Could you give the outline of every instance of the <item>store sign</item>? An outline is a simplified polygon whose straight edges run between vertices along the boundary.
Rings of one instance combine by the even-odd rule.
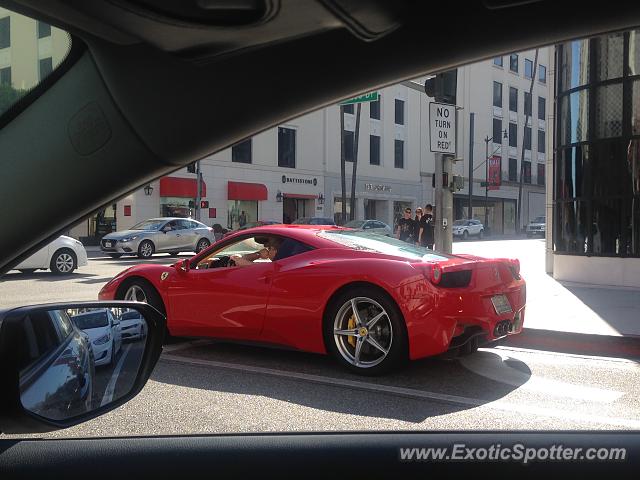
[[[494,156],[489,159],[488,170],[489,177],[488,182],[489,180],[488,190],[499,190],[501,183],[501,156]]]
[[[318,182],[317,183],[317,178],[313,178],[289,177],[283,174],[282,179],[282,183],[285,184],[289,183],[296,184],[300,184],[311,185],[316,186]]]
[[[369,191],[392,192],[391,191],[391,186],[380,184],[374,184],[369,183],[365,184],[365,189]]]

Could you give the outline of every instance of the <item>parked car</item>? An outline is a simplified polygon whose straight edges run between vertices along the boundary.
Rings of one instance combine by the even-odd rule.
[[[344,227],[365,231],[372,233],[376,233],[389,236],[393,235],[393,231],[391,227],[385,223],[378,220],[352,220],[344,225]]]
[[[490,341],[521,332],[524,320],[526,291],[517,260],[448,255],[415,247],[397,239],[367,232],[331,227],[276,225],[247,230],[229,237],[210,250],[170,266],[153,264],[136,265],[119,274],[100,290],[99,300],[122,299],[144,301],[167,314],[167,326],[170,334],[177,336],[223,338],[258,341],[316,353],[330,353],[348,369],[361,374],[381,373],[401,364],[405,358],[417,359],[453,350],[467,355],[476,350],[479,338]],[[273,257],[257,257],[251,266],[236,266],[233,253],[251,248],[253,255],[266,246],[276,249]],[[464,310],[452,309],[453,289],[456,299],[464,295]]]
[[[120,327],[123,341],[128,340],[139,340],[145,338],[146,334],[146,322],[140,313],[136,310],[130,310],[120,315]]]
[[[95,377],[95,361],[88,336],[72,324],[65,310],[52,310],[32,313],[13,337],[12,341],[23,346],[20,350],[23,354],[20,360],[20,397],[23,407],[29,411],[50,419],[63,419],[88,412],[92,409],[92,399]]]
[[[463,219],[454,221],[452,231],[453,237],[462,237],[462,239],[467,240],[471,236],[476,236],[481,239],[484,237],[484,227],[482,223],[478,220],[466,220]]]
[[[212,228],[192,219],[171,217],[164,217],[145,220],[127,230],[109,234],[102,238],[100,246],[102,251],[113,258],[118,258],[124,255],[136,255],[140,258],[149,258],[155,253],[165,252],[175,256],[183,251],[194,252],[198,253],[212,244],[215,240]]]
[[[32,273],[37,270],[42,269],[49,269],[56,274],[67,274],[71,273],[79,267],[87,266],[87,253],[82,243],[68,236],[61,236],[32,255],[14,268],[24,273]]]
[[[237,228],[236,230],[228,231],[223,234],[223,238],[236,232],[245,230],[251,228],[268,225],[273,225],[283,223],[281,222],[273,221],[269,221],[259,220],[261,221],[250,222],[241,227]]]
[[[292,224],[305,225],[325,225],[336,226],[335,222],[332,218],[328,217],[302,217],[295,220]]]
[[[546,220],[545,216],[538,216],[528,224],[526,230],[527,237],[531,238],[537,235],[545,236],[546,228]]]
[[[91,346],[94,356],[96,366],[109,365],[113,363],[121,349],[122,341],[121,325],[118,319],[114,317],[111,310],[105,308],[90,311],[72,316],[71,319],[75,326],[87,334],[91,342]]]

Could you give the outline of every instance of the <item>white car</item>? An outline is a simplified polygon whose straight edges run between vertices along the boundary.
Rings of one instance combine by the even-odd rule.
[[[122,337],[120,321],[115,317],[109,309],[98,309],[72,316],[71,319],[75,326],[88,335],[94,355],[96,366],[111,365],[117,357],[122,345]]]
[[[25,273],[31,273],[39,269],[49,269],[56,274],[67,274],[72,273],[77,267],[87,266],[87,253],[82,243],[68,236],[61,236],[19,264],[15,269]]]
[[[526,230],[527,237],[531,238],[536,235],[540,235],[544,238],[546,231],[546,221],[545,216],[538,216],[528,224]]]
[[[130,310],[120,315],[120,324],[122,339],[123,341],[128,340],[139,340],[145,338],[146,334],[146,322],[138,311],[134,310]]]
[[[465,220],[463,219],[454,221],[452,231],[453,237],[461,237],[465,240],[472,236],[476,236],[482,239],[484,235],[484,227],[482,223],[478,220]]]
[[[345,224],[344,227],[351,228],[355,229],[383,235],[390,236],[393,234],[392,228],[388,225],[383,222],[376,220],[354,220]]]

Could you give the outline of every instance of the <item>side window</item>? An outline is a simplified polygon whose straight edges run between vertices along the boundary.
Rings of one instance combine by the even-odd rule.
[[[60,310],[50,311],[49,313],[52,318],[56,323],[59,331],[63,340],[67,338],[73,331],[73,327],[71,322],[66,312]]]
[[[195,226],[195,222],[192,222],[188,220],[178,220],[177,223],[179,229],[191,229],[196,228]]]
[[[194,221],[187,221],[188,225],[187,229],[188,228],[193,229],[203,228],[203,226]]]
[[[177,220],[175,220],[168,223],[169,227],[170,225],[170,230],[179,230],[183,228],[181,224],[181,221]]]

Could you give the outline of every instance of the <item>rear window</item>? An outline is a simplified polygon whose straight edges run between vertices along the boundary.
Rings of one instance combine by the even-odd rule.
[[[104,327],[108,326],[108,320],[106,312],[95,312],[72,317],[71,319],[78,328],[82,330]]]
[[[452,257],[450,256],[421,247],[415,246],[403,241],[390,237],[358,231],[321,231],[317,235],[322,238],[326,239],[355,250],[371,251],[383,254],[396,256],[410,260],[435,261],[442,261]]]

